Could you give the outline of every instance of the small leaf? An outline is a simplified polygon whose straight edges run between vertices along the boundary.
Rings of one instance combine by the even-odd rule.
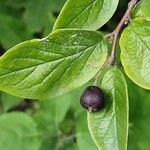
[[[142,87],[146,89],[150,89],[150,22],[143,19],[135,19],[123,32],[120,40],[121,52],[121,60],[124,67],[126,73],[129,77],[132,80],[137,84]]]
[[[102,26],[111,18],[115,11],[117,7],[119,0],[68,0],[61,12],[54,26],[54,30],[58,29],[69,28],[75,28],[91,30],[96,30],[100,28]]]
[[[99,32],[88,31],[78,30],[59,30],[49,35],[48,37],[41,40],[33,40],[22,43],[11,49],[3,55],[0,59],[0,89],[13,95],[29,98],[38,99],[48,98],[60,95],[82,85],[94,77],[94,76],[105,61],[107,56],[107,46],[102,36]]]
[[[150,20],[150,10],[149,12],[150,1],[148,0],[143,0],[139,2],[136,6],[132,14],[132,18],[144,18]]]
[[[102,79],[102,80],[100,84],[101,87],[104,91],[106,95],[106,105],[104,109],[99,112],[95,113],[88,113],[88,123],[90,132],[99,150],[125,150],[127,149],[127,145],[128,125],[128,100],[127,87],[125,79],[123,75],[118,69],[114,68],[107,72]]]
[[[36,126],[36,125],[32,119],[28,116],[22,113],[9,113],[0,116],[0,149],[3,150],[30,150],[28,149],[34,150],[38,150],[40,146],[41,142],[40,137],[40,133],[37,131]]]

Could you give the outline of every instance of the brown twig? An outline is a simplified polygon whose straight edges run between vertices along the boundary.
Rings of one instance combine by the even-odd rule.
[[[103,64],[101,68],[97,74],[95,78],[94,85],[97,85],[98,79],[102,71],[105,67],[105,66],[109,64],[109,65],[113,65],[115,60],[115,52],[116,46],[118,35],[120,32],[123,26],[129,22],[130,20],[130,16],[132,11],[134,7],[137,2],[137,0],[131,0],[128,5],[128,7],[124,15],[119,23],[113,32],[105,36],[105,38],[109,38],[112,43],[112,47],[111,54],[107,59],[104,64]]]
[[[115,56],[115,50],[117,41],[118,35],[125,23],[126,24],[130,21],[130,17],[132,10],[134,7],[137,1],[138,0],[131,0],[128,5],[128,8],[125,13],[121,20],[115,29],[112,33],[106,36],[106,38],[110,38],[110,39],[112,42],[112,48],[111,55],[109,59],[110,60],[109,63],[111,66],[114,62]]]
[[[98,72],[95,77],[95,80],[93,84],[96,86],[98,82],[99,77],[102,71],[108,63],[109,61],[109,59],[106,59],[105,63],[104,63]]]

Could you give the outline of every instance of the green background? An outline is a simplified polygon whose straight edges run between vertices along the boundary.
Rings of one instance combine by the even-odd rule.
[[[55,99],[52,99],[40,101],[28,102],[27,105],[32,105],[24,113],[28,116],[33,120],[37,127],[38,132],[40,132],[40,139],[41,143],[39,147],[40,150],[95,150],[97,149],[90,136],[87,126],[86,111],[81,108],[79,104],[80,96],[83,90],[89,83],[82,87]],[[23,41],[30,39],[37,38],[41,38],[47,36],[52,30],[53,25],[61,9],[65,2],[65,0],[1,0],[0,3],[0,55],[1,55],[10,48]],[[134,84],[131,80],[126,77],[128,83],[128,87],[130,108],[129,140],[128,149],[131,150],[150,150],[150,126],[149,128],[150,120],[149,114],[150,106],[150,92],[139,87]],[[8,94],[1,92],[0,95],[0,117],[4,115],[9,114],[12,109],[15,106],[21,103],[24,99],[12,96]],[[126,0],[122,1],[120,0],[119,6],[117,11],[110,21],[99,30],[106,32],[111,32],[114,28],[120,19],[126,9],[128,1]],[[122,66],[118,60],[118,65],[123,72]],[[16,143],[15,149],[20,150],[20,147]],[[5,137],[0,133],[0,141]],[[7,150],[7,147],[3,147],[3,150]],[[6,123],[11,126],[11,122]],[[18,132],[17,127],[14,132]],[[10,134],[8,132],[2,134]],[[22,144],[24,147],[25,141]],[[1,124],[4,122],[0,122]]]

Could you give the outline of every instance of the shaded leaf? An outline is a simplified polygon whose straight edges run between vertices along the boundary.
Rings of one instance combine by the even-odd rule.
[[[54,15],[51,13],[48,14],[48,18],[49,22],[48,20],[47,24],[45,24],[45,29],[43,35],[44,37],[48,35],[50,35],[48,34],[52,31],[53,27],[54,24],[56,19]]]
[[[78,109],[82,109],[82,110],[76,117],[76,134],[77,144],[80,150],[88,149],[91,150],[97,150],[96,146],[92,139],[88,129],[87,120],[87,115],[86,111],[81,108],[81,106],[79,106]]]
[[[48,18],[50,11],[50,0],[33,0],[31,1],[30,1],[26,7],[25,16],[24,14],[25,18],[25,22],[26,21],[28,26],[32,31],[33,32],[41,32],[45,27],[45,25],[49,24],[49,16]]]
[[[7,111],[12,107],[14,106],[23,100],[24,99],[22,99],[18,97],[13,96],[6,93],[1,92],[1,99],[4,111],[6,112]]]
[[[68,110],[69,110],[71,104],[72,98],[71,100],[71,96],[70,94],[72,93],[68,93],[66,94],[65,94],[60,97],[55,98],[46,100],[43,100],[39,102],[40,111],[44,112],[46,116],[51,116],[50,119],[52,116],[54,123],[55,121],[55,125],[62,124],[60,123],[64,120]]]
[[[24,1],[20,0],[6,0],[5,3],[10,6],[17,9],[24,7],[26,7],[27,4],[31,1],[33,0],[22,0]]]
[[[49,20],[49,16],[51,16],[52,12],[59,12],[65,1],[66,0],[30,0],[26,6],[25,16],[25,20],[30,29],[34,32],[40,32],[46,29],[47,30],[48,25],[49,27],[49,34],[52,29],[53,23],[55,22]]]
[[[60,10],[61,10],[63,5],[65,4],[66,0],[49,0],[50,2],[50,10],[53,12],[60,12]]]
[[[5,49],[12,48],[10,47],[14,46],[19,43],[30,38],[31,38],[31,33],[29,31],[22,22],[10,16],[4,14],[0,14],[0,42],[3,46]]]
[[[7,150],[27,150],[31,149],[34,150],[38,150],[40,146],[41,142],[40,137],[40,133],[37,131],[35,122],[30,117],[25,114],[21,113],[9,113],[0,116],[0,149]]]
[[[128,81],[129,94],[130,110],[130,123],[129,134],[129,138],[128,149],[131,150],[135,150],[133,149],[140,150],[149,150],[150,146],[150,130],[149,126],[150,122],[149,114],[150,106],[150,91],[147,91],[141,88],[135,84],[130,80],[126,80]]]

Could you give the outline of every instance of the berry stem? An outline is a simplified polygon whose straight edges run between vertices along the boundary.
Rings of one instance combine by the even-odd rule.
[[[106,38],[110,38],[110,39],[112,42],[112,47],[111,56],[109,58],[110,62],[109,60],[109,63],[111,66],[114,62],[115,58],[115,50],[117,41],[118,35],[120,32],[123,26],[129,22],[130,22],[130,17],[132,10],[134,7],[137,1],[138,0],[131,0],[128,5],[128,7],[126,11],[121,20],[113,32],[107,35],[106,34]]]
[[[108,63],[109,61],[109,59],[106,59],[105,63],[104,63],[98,72],[95,77],[95,80],[93,84],[94,85],[96,86],[98,82],[99,77],[102,71]]]
[[[108,57],[98,72],[95,78],[94,85],[97,85],[98,79],[102,71],[105,67],[105,66],[109,64],[109,65],[113,65],[115,61],[115,55],[116,45],[118,37],[119,34],[122,29],[122,27],[126,24],[130,22],[130,19],[131,13],[133,9],[137,2],[137,0],[132,0],[128,3],[128,7],[120,22],[119,22],[117,26],[112,33],[109,34],[105,36],[105,38],[109,38],[109,39],[112,43],[112,48],[110,56]]]

